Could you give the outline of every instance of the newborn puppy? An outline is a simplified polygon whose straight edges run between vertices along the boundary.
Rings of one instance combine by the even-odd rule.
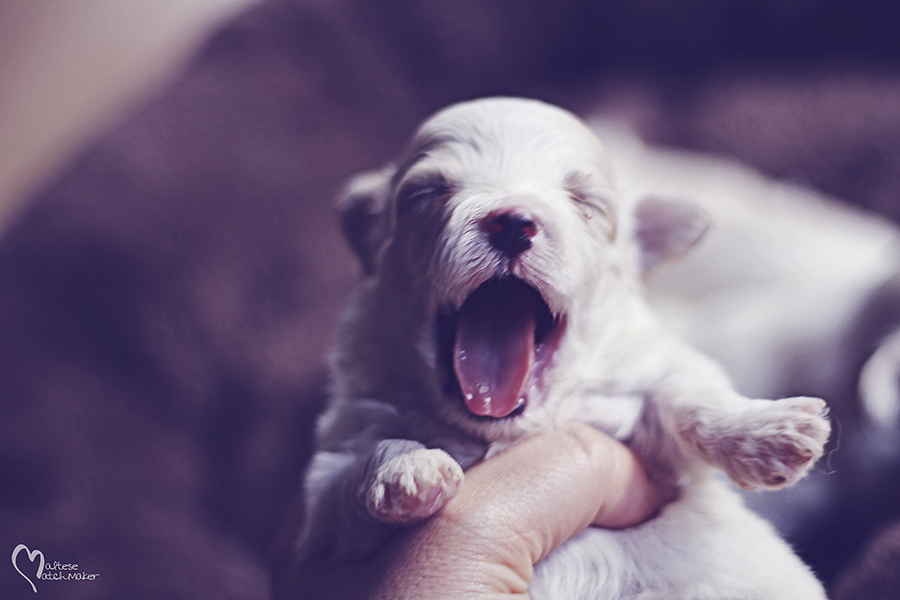
[[[656,320],[641,297],[641,275],[662,260],[687,250],[707,228],[704,214],[690,204],[651,198],[638,201],[616,193],[601,143],[577,118],[560,109],[527,99],[488,99],[453,105],[423,123],[401,164],[351,181],[343,206],[344,226],[368,276],[340,328],[333,366],[332,400],[320,423],[318,447],[306,479],[306,524],[298,542],[301,555],[357,559],[372,553],[397,524],[415,523],[436,513],[462,486],[465,468],[520,438],[568,420],[584,421],[628,443],[654,480],[677,489],[679,497],[648,523],[625,530],[586,529],[538,564],[529,593],[533,599],[824,599],[821,585],[765,522],[745,508],[718,470],[745,488],[777,488],[799,480],[821,455],[830,430],[823,401],[814,398],[750,399],[738,395],[717,365],[671,336]]]

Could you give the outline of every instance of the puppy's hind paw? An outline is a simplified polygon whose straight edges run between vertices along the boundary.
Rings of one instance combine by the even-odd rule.
[[[824,401],[816,398],[794,397],[774,401],[754,399],[742,415],[740,427],[734,427],[718,442],[719,463],[736,483],[747,489],[764,488],[773,489],[787,486],[802,478],[822,455],[831,430]]]
[[[458,463],[444,451],[439,449],[420,448],[394,455],[381,464],[375,471],[368,484],[366,492],[366,506],[371,515],[382,521],[393,523],[411,523],[422,520],[434,514],[451,498],[457,493],[462,483],[464,475]]]

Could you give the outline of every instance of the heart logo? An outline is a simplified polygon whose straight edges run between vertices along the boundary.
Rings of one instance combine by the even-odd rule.
[[[24,573],[19,568],[17,564],[17,557],[20,552],[24,550],[26,553],[29,560],[34,563],[36,557],[38,557],[39,561],[36,573],[36,579],[40,580],[45,564],[45,559],[43,553],[37,549],[32,551],[24,544],[19,544],[14,550],[12,554],[12,563],[17,572],[28,581],[35,593],[38,593],[34,582]]]

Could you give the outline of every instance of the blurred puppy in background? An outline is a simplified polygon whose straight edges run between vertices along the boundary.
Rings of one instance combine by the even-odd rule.
[[[619,186],[640,197],[647,194],[691,199],[709,214],[714,225],[687,257],[658,267],[646,280],[646,296],[658,317],[682,338],[723,366],[740,393],[753,397],[778,397],[800,393],[824,397],[838,430],[827,463],[791,489],[769,494],[744,493],[747,504],[770,520],[829,585],[834,599],[900,597],[895,565],[883,559],[891,546],[898,548],[896,495],[900,489],[900,306],[900,232],[894,223],[809,187],[769,177],[727,157],[647,145],[632,133],[636,128],[620,115],[604,113],[602,106],[589,122],[605,145]]]

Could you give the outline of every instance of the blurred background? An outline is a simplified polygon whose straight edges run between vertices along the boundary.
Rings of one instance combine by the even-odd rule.
[[[727,311],[743,328],[722,326],[662,279],[652,290],[681,311],[671,319],[730,366],[740,384],[775,396],[800,393],[826,396],[839,425],[828,459],[802,488],[757,501],[839,598],[898,598],[900,466],[893,395],[898,380],[892,332],[900,325],[900,281],[894,254],[859,251],[869,240],[895,238],[900,206],[900,49],[894,8],[880,1],[790,0],[479,0],[219,0],[1,0],[0,16],[0,552],[22,545],[100,576],[89,582],[37,581],[40,595],[64,598],[267,598],[268,568],[310,450],[311,423],[325,396],[323,358],[335,317],[360,275],[341,239],[331,205],[347,176],[391,161],[422,117],[452,101],[492,94],[532,95],[628,130],[654,147],[675,148],[701,183],[729,164],[727,182],[762,181],[756,195],[791,186],[782,203],[799,208],[787,229],[819,231],[804,247],[765,246],[766,264],[794,265],[780,272],[794,302],[767,302],[763,316],[742,320],[739,304]],[[771,228],[765,214],[774,205],[751,202],[742,241],[714,254],[744,257]],[[860,375],[875,353],[879,360],[884,410],[874,412],[857,391]],[[11,565],[0,571],[3,598],[31,597],[35,592]],[[785,351],[784,317],[806,324],[802,341]],[[764,286],[751,267],[728,281]],[[816,322],[808,306],[842,306]],[[710,269],[694,268],[692,281],[705,282]],[[859,261],[835,269],[836,255]],[[18,568],[36,568],[20,554]]]
[[[173,80],[206,36],[219,24],[253,0],[95,0],[79,1],[57,0],[4,0],[0,5],[0,68],[3,84],[0,90],[0,158],[0,219],[6,218],[21,200],[41,186],[86,143]]]

